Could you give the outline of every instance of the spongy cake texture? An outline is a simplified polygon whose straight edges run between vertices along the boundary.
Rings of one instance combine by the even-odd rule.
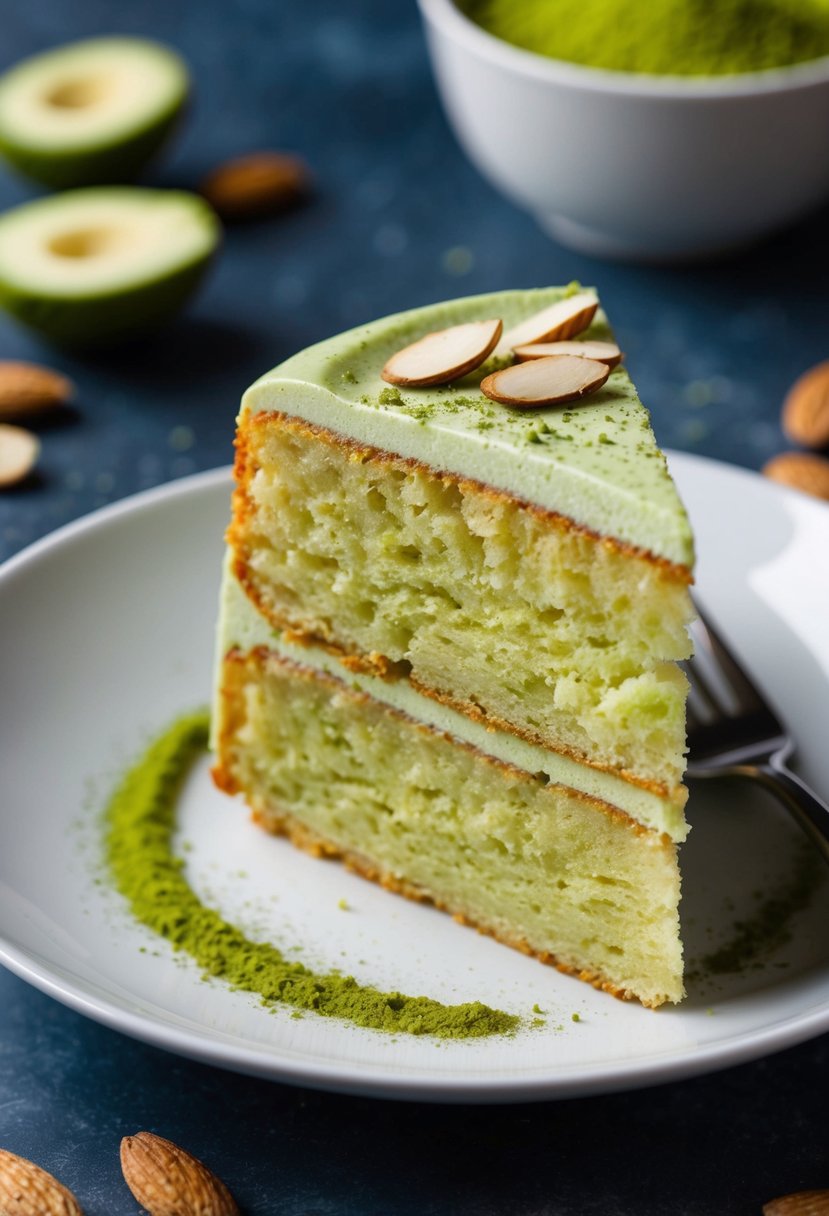
[[[677,910],[679,880],[675,844],[606,806],[560,786],[549,785],[396,712],[326,676],[260,653],[230,656],[225,673],[226,764],[233,775],[232,789],[246,790],[257,818],[269,829],[294,835],[303,846],[344,856],[353,868],[415,898],[427,898],[508,944],[529,952],[620,996],[635,996],[651,1006],[682,996]]]
[[[336,435],[261,412],[246,419],[240,431],[237,510],[230,534],[238,576],[274,626],[334,645],[343,655],[376,664],[404,665],[421,690],[458,702],[497,726],[513,729],[552,747],[674,789],[683,771],[685,679],[671,660],[688,657],[685,582],[671,567],[598,540],[587,532],[473,482],[338,441]]]
[[[359,345],[367,379],[340,396],[331,388],[340,340],[298,357],[259,382],[247,396],[238,424],[235,493],[219,636],[214,731],[217,782],[244,795],[261,824],[314,851],[341,856],[359,871],[404,894],[426,898],[502,940],[610,991],[654,1006],[683,996],[676,841],[682,839],[685,680],[675,663],[688,655],[690,551],[688,524],[626,373],[612,373],[601,407],[587,407],[583,443],[602,445],[601,459],[577,453],[578,423],[561,443],[556,411],[540,411],[532,425],[547,444],[525,495],[516,491],[531,432],[507,418],[494,464],[458,414],[476,394],[474,375],[452,401],[448,424],[443,390],[421,390],[414,429],[411,399],[375,407],[373,368],[396,331],[394,319],[366,329]],[[405,333],[427,333],[441,316],[496,316],[497,297],[406,314]],[[502,303],[513,320],[544,304],[543,293],[510,293]],[[609,501],[624,505],[622,536],[607,527],[602,477]],[[614,390],[619,385],[619,479],[614,482]],[[634,511],[635,464],[642,459],[642,529]],[[529,765],[539,751],[560,761]],[[646,797],[650,801],[646,822],[636,816]],[[581,513],[578,486],[590,486]],[[528,765],[503,759],[521,753]]]

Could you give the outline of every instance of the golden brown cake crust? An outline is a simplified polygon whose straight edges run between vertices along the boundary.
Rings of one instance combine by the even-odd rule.
[[[238,785],[222,759],[230,751],[229,742],[244,720],[240,695],[245,669],[252,669],[258,673],[274,670],[288,671],[294,677],[327,685],[330,690],[362,703],[368,703],[374,700],[369,694],[350,687],[335,676],[295,662],[262,645],[246,653],[238,649],[231,650],[224,658],[221,686],[223,713],[216,748],[218,759],[211,772],[217,787],[228,793],[240,793]],[[533,775],[429,724],[417,720],[396,707],[382,703],[383,711],[421,732],[442,737],[510,776],[525,781],[535,781]],[[639,835],[658,838],[662,847],[673,848],[673,843],[666,834],[659,834],[642,824],[619,808],[594,796],[569,788],[571,796],[595,808]]]
[[[443,481],[526,510],[559,532],[578,532],[616,552],[655,567],[666,579],[686,585],[694,580],[689,569],[609,537],[603,537],[565,517],[474,480],[445,472],[437,473],[415,459],[399,457],[353,441],[321,427],[273,410],[247,416],[240,424],[235,442],[236,454],[234,473],[237,485],[233,498],[233,517],[225,538],[233,553],[233,572],[241,587],[263,617],[290,642],[302,646],[317,647],[337,658],[348,670],[385,679],[407,678],[415,691],[492,728],[509,733],[595,769],[611,773],[636,786],[683,806],[688,795],[683,784],[674,786],[594,759],[576,749],[563,744],[553,746],[535,733],[485,711],[473,701],[451,697],[410,676],[407,664],[394,662],[380,652],[352,653],[334,640],[305,629],[301,623],[275,612],[261,595],[249,567],[250,553],[243,539],[246,523],[256,513],[248,487],[258,467],[251,453],[248,428],[275,423],[302,437],[311,437],[347,453],[348,460],[376,462],[405,471],[416,469],[438,476]]]
[[[621,1000],[636,1000],[650,1008],[658,1008],[657,1004],[643,1000],[635,994],[613,983],[598,973],[569,965],[548,951],[536,951],[523,939],[511,937],[477,921],[473,918],[425,892],[414,884],[383,871],[357,853],[342,849],[317,834],[282,809],[270,805],[252,807],[252,818],[258,825],[274,835],[284,836],[294,845],[315,858],[341,861],[350,871],[379,885],[384,889],[416,902],[427,903],[452,916],[454,920],[498,941],[502,944],[553,967]]]
[[[640,560],[657,569],[667,579],[685,585],[693,583],[693,575],[688,566],[672,562],[649,551],[612,537],[602,535],[560,514],[474,479],[443,470],[437,470],[413,458],[403,457],[357,442],[330,430],[279,411],[262,411],[242,417],[237,430],[234,472],[237,488],[234,498],[234,517],[227,534],[228,543],[235,548],[239,539],[235,520],[250,517],[253,507],[246,488],[255,470],[255,462],[251,456],[248,440],[249,429],[276,424],[301,437],[312,438],[344,452],[349,460],[376,463],[405,472],[418,470],[462,489],[469,489],[496,502],[504,502],[525,511],[546,522],[550,527],[562,532],[574,531],[589,537],[611,550],[633,559]]]
[[[264,647],[258,647],[246,654],[236,648],[225,657],[222,670],[221,691],[223,710],[216,748],[217,759],[210,773],[218,788],[231,795],[241,794],[249,805],[254,822],[272,834],[286,837],[292,844],[315,858],[341,861],[349,870],[392,892],[417,902],[428,903],[452,916],[456,921],[601,990],[623,1000],[635,1000],[650,1008],[657,1008],[660,1002],[648,1002],[629,990],[620,987],[599,973],[567,964],[551,952],[535,950],[525,939],[512,937],[476,920],[465,911],[449,905],[405,879],[386,872],[358,852],[345,849],[311,829],[282,807],[255,797],[249,798],[235,777],[229,759],[232,752],[232,738],[244,721],[242,690],[247,672],[252,668],[259,672],[272,668],[289,670],[294,677],[327,683],[333,690],[359,700],[370,701],[370,695],[352,689],[335,677],[298,664]],[[659,835],[631,818],[618,808],[575,790],[570,790],[571,795],[595,808],[639,835],[654,838],[661,849],[674,850],[673,842],[665,835]],[[529,781],[533,779],[531,775],[481,751],[469,743],[452,738],[452,742],[513,777]],[[419,730],[433,734],[443,733],[393,707],[384,705],[384,710]]]

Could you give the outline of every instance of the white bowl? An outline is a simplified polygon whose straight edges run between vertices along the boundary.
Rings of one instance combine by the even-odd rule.
[[[460,12],[450,0],[419,0],[436,80],[449,119],[464,150],[483,175],[564,244],[601,256],[656,260],[708,256],[754,241],[789,223],[829,199],[829,57],[788,68],[723,77],[656,77],[581,67],[523,51],[489,35]]]

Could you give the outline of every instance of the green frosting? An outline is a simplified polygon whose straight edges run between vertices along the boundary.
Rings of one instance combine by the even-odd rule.
[[[233,574],[231,551],[227,553],[222,584],[217,649],[215,701],[220,704],[221,692],[222,657],[235,646],[248,653],[261,645],[301,666],[308,664],[331,675],[357,692],[362,692],[418,722],[467,743],[483,753],[517,769],[543,777],[551,783],[565,785],[621,809],[642,824],[679,842],[686,838],[688,830],[681,804],[672,798],[627,781],[616,774],[596,768],[505,731],[497,731],[417,691],[408,680],[392,680],[351,670],[320,647],[294,644],[274,630],[268,621],[259,613]],[[213,739],[213,747],[218,749],[218,739]]]
[[[392,354],[430,332],[468,321],[501,317],[505,331],[559,299],[581,290],[575,283],[568,287],[496,293],[446,302],[385,318],[308,348],[265,375],[244,396],[241,412],[278,410],[332,430],[361,443],[419,461],[435,469],[473,478],[567,517],[601,535],[613,537],[681,565],[693,564],[693,544],[689,522],[651,429],[649,416],[623,366],[614,370],[603,387],[577,405],[520,411],[493,402],[480,391],[480,380],[505,358],[493,357],[473,373],[443,388],[394,388],[381,380],[382,367]],[[613,335],[601,310],[582,337],[609,340]]]
[[[659,75],[716,76],[770,69],[808,61],[829,54],[829,3],[825,0],[566,0],[521,0],[462,0],[460,6],[469,17],[490,33],[518,47],[564,61],[612,70]]]
[[[520,1019],[477,1002],[448,1006],[430,998],[380,991],[337,973],[318,974],[297,961],[290,961],[271,944],[251,941],[242,932],[200,901],[183,874],[184,862],[172,852],[176,799],[182,780],[191,763],[207,746],[209,723],[208,713],[195,713],[180,719],[151,744],[142,758],[126,773],[106,808],[106,858],[115,885],[127,901],[136,919],[171,942],[174,948],[191,956],[207,976],[219,978],[235,989],[260,995],[264,1004],[279,1004],[345,1020],[374,1030],[457,1039],[502,1034],[516,1028]]]

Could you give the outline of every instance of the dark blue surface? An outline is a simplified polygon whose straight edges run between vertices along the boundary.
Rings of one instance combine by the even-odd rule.
[[[0,3],[2,66],[34,50],[79,36],[114,31],[149,34],[177,45],[194,69],[198,95],[180,138],[147,181],[190,188],[223,157],[266,145],[306,156],[317,178],[313,203],[277,220],[232,229],[208,285],[184,320],[130,350],[80,358],[47,349],[6,321],[0,321],[0,355],[45,361],[71,374],[80,390],[72,417],[42,426],[43,452],[36,477],[0,497],[0,559],[78,515],[148,486],[230,461],[234,412],[241,392],[260,373],[303,345],[375,316],[451,295],[578,280],[599,286],[662,444],[756,468],[786,445],[778,425],[781,396],[798,372],[829,355],[827,212],[745,255],[711,266],[659,270],[601,263],[558,247],[481,181],[459,153],[437,105],[413,0],[313,0],[160,0],[116,6],[102,0],[13,4]],[[34,1158],[76,1190],[89,1216],[118,1216],[138,1210],[120,1178],[116,1155],[121,1135],[145,1128],[170,1136],[206,1159],[222,1174],[249,1213],[515,1216],[757,1214],[763,1201],[793,1189],[827,1186],[827,1039],[711,1077],[634,1094],[510,1108],[430,1108],[319,1094],[242,1078],[177,1059],[86,1021],[0,970],[0,1146]],[[35,192],[0,170],[0,207],[10,206]]]

